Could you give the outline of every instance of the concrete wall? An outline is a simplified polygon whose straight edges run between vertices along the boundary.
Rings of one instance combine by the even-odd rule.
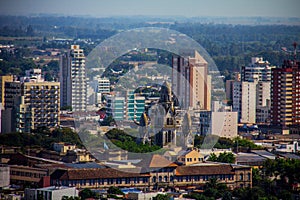
[[[10,185],[10,170],[9,166],[4,165],[0,165],[0,188]]]

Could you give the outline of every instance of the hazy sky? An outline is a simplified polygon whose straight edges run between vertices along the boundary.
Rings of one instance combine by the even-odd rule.
[[[54,14],[75,15],[107,16],[130,15],[150,15],[154,16],[173,15],[190,17],[193,16],[260,16],[283,17],[300,17],[300,0],[0,0],[0,14],[21,15],[27,14],[50,13]]]

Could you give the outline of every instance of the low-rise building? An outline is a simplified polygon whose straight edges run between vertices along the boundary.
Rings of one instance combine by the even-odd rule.
[[[34,167],[15,165],[10,165],[10,179],[11,183],[18,184],[22,185],[23,184],[29,183],[37,185],[41,182],[41,180],[50,175],[48,169],[43,169]],[[49,185],[49,183],[44,183],[47,185]]]
[[[252,153],[246,153],[238,152],[236,158],[236,163],[242,165],[246,165],[251,166],[255,168],[258,168],[263,166],[263,163],[269,158],[263,157],[262,156]]]
[[[66,154],[62,159],[63,162],[71,163],[84,162],[90,162],[95,160],[89,152],[83,149],[76,149],[68,151],[67,152]]]
[[[201,154],[200,153],[198,150],[194,149],[192,150],[190,150],[183,153],[182,155],[178,156],[177,160],[178,162],[183,164],[184,165],[188,165],[196,163],[201,162],[204,160],[204,156]]]
[[[210,178],[216,178],[220,180],[220,182],[225,183],[231,189],[238,187],[252,187],[252,170],[250,166],[237,165],[222,163],[206,163],[202,162],[185,166],[180,166],[165,159],[158,155],[154,155],[151,159],[144,160],[140,163],[138,163],[136,168],[126,169],[101,168],[93,169],[58,169],[53,173],[51,175],[51,184],[54,185],[60,183],[64,186],[70,186],[80,188],[107,188],[111,186],[124,187],[133,187],[145,190],[159,189],[161,187],[187,187],[192,185],[196,187],[202,187]]]
[[[276,150],[278,152],[283,152],[287,153],[287,152],[291,153],[295,153],[299,151],[298,142],[296,141],[292,141],[294,142],[286,142],[282,143],[284,142],[275,145],[276,147],[275,151]]]
[[[57,186],[52,186],[48,187],[35,189],[27,188],[25,190],[25,199],[28,200],[44,199],[45,200],[58,200],[65,196],[70,197],[78,197],[78,191],[75,187]]]
[[[53,146],[53,150],[60,153],[61,154],[65,154],[68,152],[66,151],[74,150],[76,149],[76,145],[74,144],[72,144],[61,142],[57,143],[54,143]]]

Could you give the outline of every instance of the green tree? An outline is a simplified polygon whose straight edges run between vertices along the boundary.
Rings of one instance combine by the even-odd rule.
[[[224,194],[228,189],[226,185],[227,184],[220,183],[218,179],[216,178],[212,178],[207,181],[209,182],[206,182],[204,187],[205,189],[203,194],[208,197],[219,198],[223,196]]]
[[[213,152],[210,156],[208,160],[211,161],[215,162],[230,163],[234,163],[235,161],[235,156],[230,152],[223,152],[225,153],[220,153],[219,157],[218,155],[217,157]]]
[[[154,200],[170,200],[170,196],[169,196],[166,194],[159,194],[152,199]]]
[[[123,195],[125,194],[117,187],[113,186],[111,186],[110,188],[109,186],[108,192],[107,190],[108,194]]]
[[[93,198],[95,195],[95,193],[89,189],[86,188],[84,189],[83,190],[79,192],[79,196],[80,196],[82,200],[89,198]]]
[[[223,200],[233,200],[232,194],[228,191],[227,191],[223,194],[222,199]]]

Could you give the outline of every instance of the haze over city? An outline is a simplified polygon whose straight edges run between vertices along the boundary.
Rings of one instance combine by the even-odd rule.
[[[209,1],[201,0],[191,0],[187,1],[177,0],[166,0],[162,1],[156,0],[149,1],[131,0],[91,0],[87,1],[73,0],[74,1],[60,0],[45,1],[35,0],[1,0],[0,13],[8,15],[19,15],[42,14],[75,15],[81,15],[97,17],[110,16],[140,15],[153,16],[183,16],[187,17],[204,16],[215,16],[234,17],[243,16],[280,17],[300,17],[299,9],[300,5],[300,1],[296,0],[263,0],[265,1],[255,0],[250,1],[244,0],[231,0],[227,1],[219,0],[213,0]]]

